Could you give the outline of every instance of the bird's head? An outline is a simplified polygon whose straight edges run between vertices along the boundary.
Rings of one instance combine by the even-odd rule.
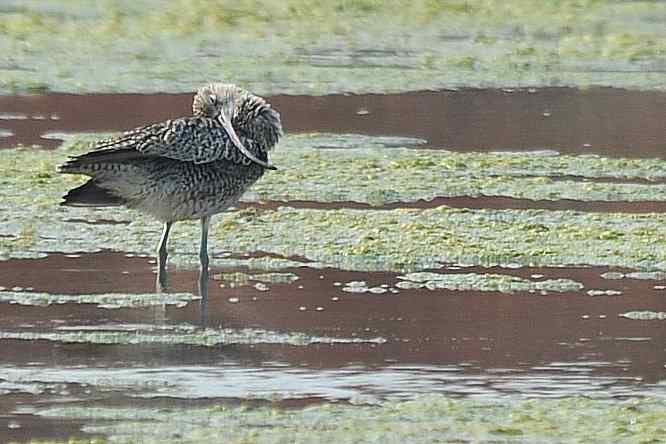
[[[222,114],[226,117],[233,118],[236,112],[236,105],[240,100],[243,90],[232,84],[214,83],[198,89],[193,101],[193,115],[202,117],[215,118]]]
[[[243,145],[239,137],[238,133],[257,142],[263,151],[269,151],[277,142],[282,133],[282,129],[279,114],[263,99],[248,92],[232,84],[214,83],[203,87],[198,90],[193,101],[193,114],[198,117],[204,117],[217,120],[224,128],[233,144],[249,159],[265,168],[272,169],[277,169],[268,163],[259,159]]]

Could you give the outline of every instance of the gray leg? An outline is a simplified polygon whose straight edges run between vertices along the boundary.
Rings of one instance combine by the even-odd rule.
[[[199,294],[202,299],[202,304],[207,303],[208,289],[208,272],[209,260],[207,248],[208,230],[209,230],[210,216],[201,218],[201,238],[199,255],[200,259]]]
[[[160,293],[167,290],[167,277],[166,266],[168,253],[167,250],[167,246],[168,236],[173,222],[166,222],[164,225],[163,231],[157,253],[157,265],[156,292]]]

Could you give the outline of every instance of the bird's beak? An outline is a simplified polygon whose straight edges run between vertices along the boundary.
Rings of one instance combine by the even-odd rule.
[[[277,170],[277,168],[270,164],[259,159],[255,156],[243,145],[235,131],[231,123],[231,119],[223,112],[222,112],[219,119],[232,142],[241,152],[245,157],[267,169],[273,170]]]

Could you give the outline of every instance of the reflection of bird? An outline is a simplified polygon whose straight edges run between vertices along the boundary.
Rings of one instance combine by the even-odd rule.
[[[188,219],[201,219],[200,258],[201,262],[200,291],[205,290],[208,268],[207,240],[210,217],[235,204],[244,192],[261,177],[266,169],[275,169],[268,161],[268,154],[282,134],[280,116],[265,100],[233,85],[216,83],[199,89],[193,100],[193,116],[152,124],[129,131],[116,138],[99,141],[91,152],[72,158],[60,167],[60,172],[89,175],[91,179],[83,185],[69,191],[64,197],[63,205],[80,206],[115,206],[122,205],[150,214],[165,224],[158,250],[158,291],[166,288],[167,239],[173,222]]]

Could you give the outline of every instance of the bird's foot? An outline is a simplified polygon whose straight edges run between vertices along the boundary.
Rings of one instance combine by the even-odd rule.
[[[157,276],[155,284],[155,289],[156,293],[167,293],[168,291],[168,286],[167,282],[166,271],[160,271]]]

